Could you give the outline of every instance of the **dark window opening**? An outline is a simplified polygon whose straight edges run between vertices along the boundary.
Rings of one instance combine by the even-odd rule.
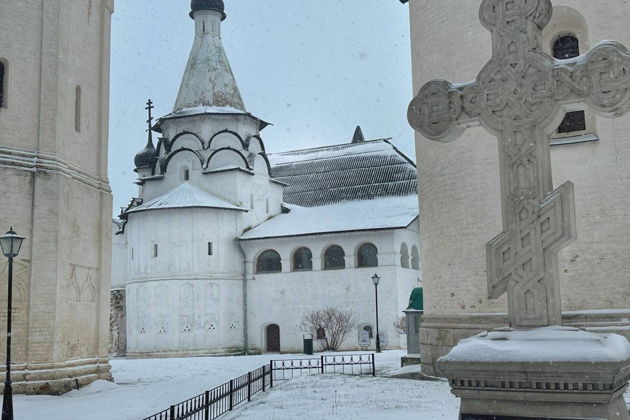
[[[158,246],[157,244],[153,244],[153,256],[154,258],[158,257]]]
[[[76,86],[75,91],[75,131],[80,132],[81,128],[81,88],[80,86]]]
[[[559,59],[568,59],[578,57],[580,54],[580,47],[578,38],[572,34],[567,34],[557,38],[553,45],[553,49],[552,53],[554,58]],[[576,132],[585,131],[586,127],[585,112],[583,111],[568,112],[557,130],[557,134],[564,134]]]
[[[213,255],[213,246],[212,242],[208,242],[208,254],[209,256]]]
[[[308,271],[313,269],[312,261],[312,252],[307,248],[300,248],[294,253],[293,260],[293,271]]]
[[[190,173],[188,169],[185,169],[184,172],[184,181],[188,181],[190,178]]]
[[[560,134],[570,133],[574,132],[585,131],[586,129],[585,111],[576,111],[572,112],[569,112],[566,114],[564,119],[558,128],[557,132]]]
[[[358,267],[378,267],[378,251],[376,246],[370,243],[361,246],[358,251]]]
[[[362,330],[368,332],[369,334],[369,338],[373,339],[373,331],[371,326],[367,325],[362,328]]]
[[[0,62],[0,108],[4,107],[5,105],[5,99],[4,101],[5,95],[5,66],[3,62]]]
[[[272,250],[267,250],[262,253],[258,258],[256,268],[256,273],[266,273],[281,272],[282,270],[281,257],[276,251]]]
[[[560,37],[554,42],[553,47],[553,54],[554,58],[559,59],[568,59],[578,57],[580,54],[579,40],[573,35],[565,35]]]
[[[343,249],[339,246],[334,245],[325,250],[324,261],[324,269],[341,269],[345,268],[345,253]]]
[[[417,246],[413,245],[412,249],[411,262],[412,269],[419,270],[420,268],[420,264],[419,251]]]
[[[408,249],[407,244],[403,242],[401,245],[400,253],[401,255],[401,267],[404,268],[408,268],[410,267],[409,262],[409,253]]]

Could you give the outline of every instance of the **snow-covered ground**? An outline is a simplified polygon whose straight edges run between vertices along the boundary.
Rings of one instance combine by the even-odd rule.
[[[111,361],[115,383],[98,381],[85,388],[58,397],[14,395],[15,418],[25,420],[37,419],[56,420],[138,420],[167,408],[170,404],[177,403],[194,396],[268,363],[270,359],[301,358],[305,355],[256,356],[156,359],[115,359]],[[275,383],[273,390],[255,395],[251,403],[244,402],[231,413],[226,414],[222,419],[306,420],[333,419],[382,419],[389,420],[405,418],[434,419],[457,419],[459,402],[450,392],[448,384],[444,381],[419,381],[384,377],[398,370],[403,351],[393,350],[376,355],[377,376],[309,375]],[[630,403],[630,395],[626,393],[626,398]]]
[[[299,377],[282,383],[271,392],[265,395],[259,395],[249,404],[240,405],[234,412],[225,415],[225,419],[273,420],[314,419],[362,420],[375,419],[395,420],[413,418],[430,420],[437,419],[458,419],[459,401],[450,393],[448,383],[441,381],[418,381],[414,380],[334,375],[313,375],[308,377]]]
[[[14,395],[14,410],[16,419],[77,420],[138,420],[167,408],[171,404],[185,400],[268,363],[271,358],[281,359],[306,357],[302,355],[265,355],[258,356],[151,359],[112,359],[111,364],[115,382],[98,381],[84,388],[58,397]],[[271,392],[257,394],[251,403],[244,402],[233,412],[223,418],[276,419],[320,419],[324,418],[355,419],[383,418],[392,419],[427,412],[427,418],[456,418],[458,402],[450,393],[447,382],[428,382],[377,377],[396,370],[400,365],[400,358],[405,352],[393,350],[376,355],[377,378],[327,375],[311,375],[277,383]]]

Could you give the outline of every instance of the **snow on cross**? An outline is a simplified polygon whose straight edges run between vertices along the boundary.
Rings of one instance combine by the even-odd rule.
[[[562,324],[557,252],[577,236],[572,183],[567,182],[554,191],[553,187],[549,147],[550,141],[549,132],[558,125],[566,110],[584,101],[603,117],[618,117],[630,108],[630,54],[622,44],[610,41],[600,43],[583,56],[567,60],[556,60],[542,51],[542,31],[551,18],[552,8],[550,0],[483,0],[480,12],[481,23],[492,33],[493,57],[481,71],[474,82],[458,85],[442,80],[431,81],[422,88],[409,106],[408,117],[411,126],[432,141],[452,142],[469,126],[480,124],[499,138],[499,149],[504,231],[488,243],[486,248],[489,298],[497,298],[507,291],[510,326],[519,328]]]

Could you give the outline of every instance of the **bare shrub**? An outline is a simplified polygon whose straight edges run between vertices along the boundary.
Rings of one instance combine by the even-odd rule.
[[[322,351],[337,351],[349,333],[355,329],[357,322],[356,316],[353,312],[341,310],[331,307],[309,312],[303,315],[298,328],[305,333],[313,335],[320,346]]]

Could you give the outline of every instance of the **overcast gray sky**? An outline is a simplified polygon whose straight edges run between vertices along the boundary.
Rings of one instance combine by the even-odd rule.
[[[361,125],[366,138],[392,137],[395,144],[408,155],[414,155],[413,133],[406,121],[406,109],[412,94],[408,7],[397,0],[225,0],[227,17],[222,26],[222,39],[248,112],[274,124],[261,132],[267,151],[273,152],[349,142],[357,124]],[[172,111],[194,35],[193,21],[188,17],[190,0],[117,0],[113,17],[112,38],[109,174],[114,196],[114,216],[136,193],[133,157],[146,144],[145,103],[150,96],[155,104],[155,116],[162,116]]]

